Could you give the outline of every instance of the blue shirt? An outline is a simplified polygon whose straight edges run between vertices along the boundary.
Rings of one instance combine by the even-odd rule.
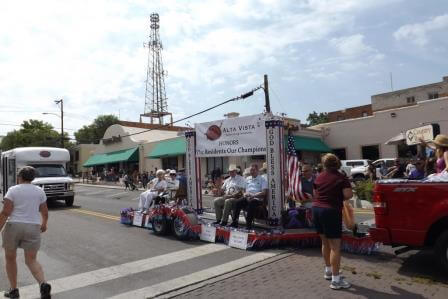
[[[425,175],[424,171],[420,171],[416,169],[412,171],[408,178],[408,179],[415,180],[419,180],[424,178],[425,176]]]
[[[268,189],[267,181],[261,176],[259,174],[258,176],[254,178],[251,176],[247,177],[246,180],[247,184],[246,185],[246,192],[253,194],[261,192],[264,190]]]

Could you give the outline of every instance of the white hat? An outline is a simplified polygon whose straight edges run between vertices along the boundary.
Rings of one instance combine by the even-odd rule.
[[[176,170],[172,170],[168,173],[171,174],[176,174]]]
[[[236,165],[234,164],[230,164],[228,169],[229,173],[231,171],[236,171],[237,169]]]
[[[164,175],[165,173],[165,171],[161,169],[160,169],[158,170],[157,170],[156,174],[157,176],[161,174]]]

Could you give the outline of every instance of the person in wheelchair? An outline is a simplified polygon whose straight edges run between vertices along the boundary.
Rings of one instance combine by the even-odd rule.
[[[238,227],[238,222],[240,211],[245,208],[247,212],[246,223],[246,228],[251,229],[257,207],[264,205],[266,197],[268,186],[267,182],[259,173],[259,169],[257,164],[253,163],[250,168],[250,176],[246,180],[246,190],[242,197],[236,201],[235,206],[233,217],[232,227]]]
[[[143,212],[149,209],[149,208],[152,204],[154,199],[161,193],[165,192],[167,189],[167,182],[165,179],[165,172],[161,169],[156,172],[156,178],[153,179],[149,184],[148,190],[140,194],[138,209],[142,212]]]

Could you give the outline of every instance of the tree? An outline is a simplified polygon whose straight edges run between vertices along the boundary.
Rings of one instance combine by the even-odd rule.
[[[43,146],[60,147],[60,133],[54,130],[53,126],[51,124],[43,122],[44,121],[29,119],[31,120],[24,121],[21,125],[21,129],[10,132],[4,137],[0,145],[0,148],[4,151],[18,147]]]
[[[308,115],[307,120],[309,126],[312,126],[328,122],[328,114],[322,112],[318,114],[318,113],[314,111]]]
[[[100,115],[94,120],[92,124],[84,126],[76,132],[74,133],[77,143],[93,143],[98,144],[99,140],[103,138],[104,134],[108,127],[119,122],[118,118],[114,115]]]

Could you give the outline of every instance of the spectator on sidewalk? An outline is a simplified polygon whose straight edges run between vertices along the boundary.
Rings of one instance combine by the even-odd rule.
[[[167,183],[165,179],[165,172],[162,170],[158,170],[156,173],[156,178],[152,180],[149,184],[148,190],[140,194],[138,209],[142,212],[143,212],[147,211],[152,204],[153,203],[153,199],[158,196],[158,194],[167,190]]]
[[[19,291],[17,287],[17,264],[16,260],[17,248],[22,248],[24,251],[25,262],[34,278],[36,279],[40,287],[41,298],[51,298],[51,285],[45,282],[44,273],[42,267],[37,260],[37,254],[40,248],[41,240],[41,234],[47,230],[48,210],[46,202],[47,198],[43,190],[30,182],[34,180],[36,171],[33,167],[27,166],[18,171],[18,185],[14,186],[9,189],[4,197],[4,202],[3,209],[0,214],[0,231],[5,227],[2,233],[2,238],[5,255],[7,276],[10,284],[10,290],[5,292],[4,296],[10,298],[19,298]]]
[[[224,226],[227,225],[229,216],[231,211],[234,207],[236,201],[243,193],[246,187],[246,183],[243,177],[237,174],[237,169],[235,165],[230,165],[228,171],[230,176],[224,182],[221,189],[223,196],[219,197],[214,200],[214,205],[216,216],[216,222],[213,224],[220,224]]]
[[[250,169],[250,176],[246,180],[246,191],[240,199],[236,200],[235,205],[235,209],[233,217],[232,227],[238,227],[239,214],[242,209],[246,209],[247,213],[246,222],[246,229],[252,229],[252,223],[255,217],[255,212],[258,207],[263,205],[266,198],[268,186],[267,182],[259,174],[258,164],[252,163]]]
[[[342,174],[338,170],[341,164],[338,158],[333,154],[327,154],[322,157],[322,163],[324,167],[324,171],[317,177],[314,183],[313,220],[322,242],[322,253],[325,264],[324,278],[331,281],[330,288],[334,289],[349,288],[351,285],[340,276],[341,247],[342,227],[342,210],[344,201],[349,200],[353,195],[349,180]]]

